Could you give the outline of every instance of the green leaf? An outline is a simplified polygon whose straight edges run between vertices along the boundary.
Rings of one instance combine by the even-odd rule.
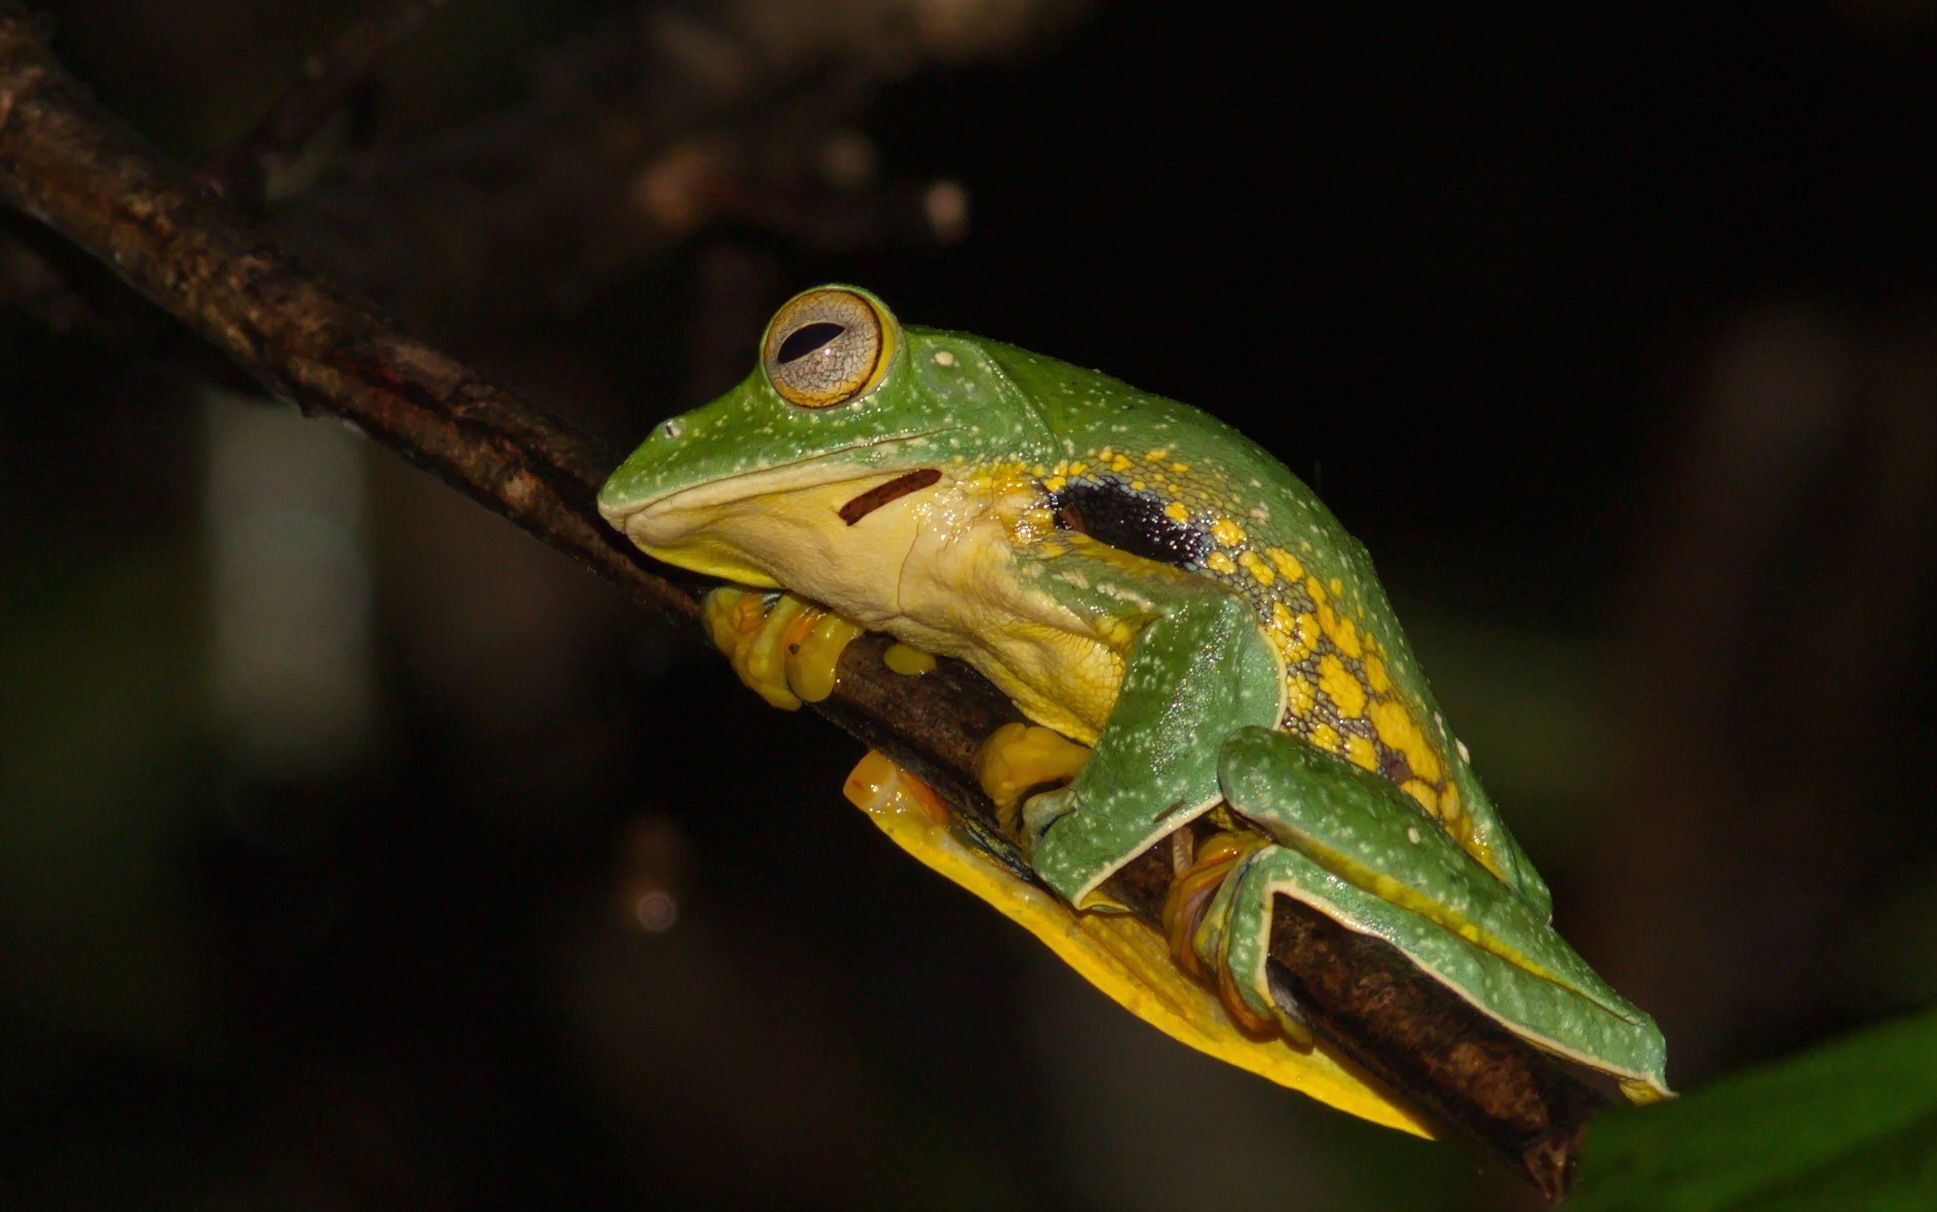
[[[1937,1207],[1937,1011],[1875,1028],[1759,1068],[1726,1077],[1675,1102],[1609,1113],[1595,1122],[1586,1144],[1579,1196],[1568,1204],[1568,1212],[1613,1212],[1631,1209],[1668,1212],[1799,1212],[1805,1209],[1857,1209],[1866,1212],[1926,1212]]]

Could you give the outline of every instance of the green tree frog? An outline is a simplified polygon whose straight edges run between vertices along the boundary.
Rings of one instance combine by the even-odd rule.
[[[1267,960],[1274,897],[1286,896],[1395,947],[1426,973],[1526,1042],[1615,1080],[1637,1102],[1667,1095],[1664,1042],[1653,1021],[1604,982],[1550,926],[1550,893],[1500,818],[1439,711],[1363,549],[1300,480],[1261,448],[1212,416],[1099,374],[976,336],[902,325],[871,292],[836,284],[798,294],[770,320],[753,374],[717,401],[662,423],[610,478],[598,498],[603,515],[653,558],[745,586],[787,589],[918,649],[961,659],[985,675],[1038,724],[1091,749],[1071,780],[1020,805],[1019,840],[1038,879],[1077,912],[1108,907],[1105,881],[1149,846],[1206,816],[1229,827],[1178,885],[1201,894],[1183,920],[1180,955],[1223,986],[1235,1012],[1303,1037],[1297,1009],[1273,982]]]

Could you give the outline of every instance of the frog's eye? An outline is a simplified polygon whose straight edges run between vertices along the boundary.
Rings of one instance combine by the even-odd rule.
[[[769,380],[784,399],[798,407],[818,409],[846,403],[869,393],[882,379],[894,354],[896,327],[893,317],[872,299],[848,288],[828,287],[805,292],[784,305],[770,323],[762,347],[762,366]]]

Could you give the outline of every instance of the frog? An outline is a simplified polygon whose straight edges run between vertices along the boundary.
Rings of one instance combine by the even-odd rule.
[[[1643,1102],[1669,1097],[1664,1040],[1652,1017],[1618,993],[1552,927],[1552,894],[1473,771],[1469,750],[1449,728],[1363,546],[1280,460],[1215,416],[1095,372],[988,338],[902,323],[875,293],[840,283],[807,289],[780,306],[761,335],[754,371],[715,401],[659,423],[599,490],[599,513],[650,558],[757,593],[785,591],[917,651],[961,660],[992,682],[1030,722],[1081,755],[1053,785],[1012,777],[1015,837],[1033,878],[1078,916],[1121,911],[1109,881],[1161,840],[1207,836],[1175,881],[1165,915],[1179,964],[1216,983],[1234,1018],[1309,1048],[1309,1022],[1269,960],[1274,905],[1283,896],[1387,945],[1498,1027]]]

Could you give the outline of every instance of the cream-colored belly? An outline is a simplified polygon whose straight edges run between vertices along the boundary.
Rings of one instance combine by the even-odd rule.
[[[1025,583],[1017,570],[1008,528],[995,502],[976,508],[939,493],[937,499],[921,504],[931,517],[913,527],[897,581],[894,616],[881,621],[880,628],[908,644],[962,660],[983,674],[1033,720],[1086,744],[1094,743],[1113,705],[1123,676],[1123,655],[1109,646],[1082,616]]]
[[[933,488],[881,508],[850,526],[838,516],[841,505],[895,473],[876,474],[679,509],[673,500],[630,521],[628,531],[647,553],[676,565],[747,584],[786,588],[916,647],[962,660],[986,676],[1030,718],[1088,744],[1100,733],[1121,684],[1123,660],[1080,615],[1025,584],[1017,572],[1012,545],[1013,514],[1030,502],[991,493],[985,480],[968,483],[946,476]]]

